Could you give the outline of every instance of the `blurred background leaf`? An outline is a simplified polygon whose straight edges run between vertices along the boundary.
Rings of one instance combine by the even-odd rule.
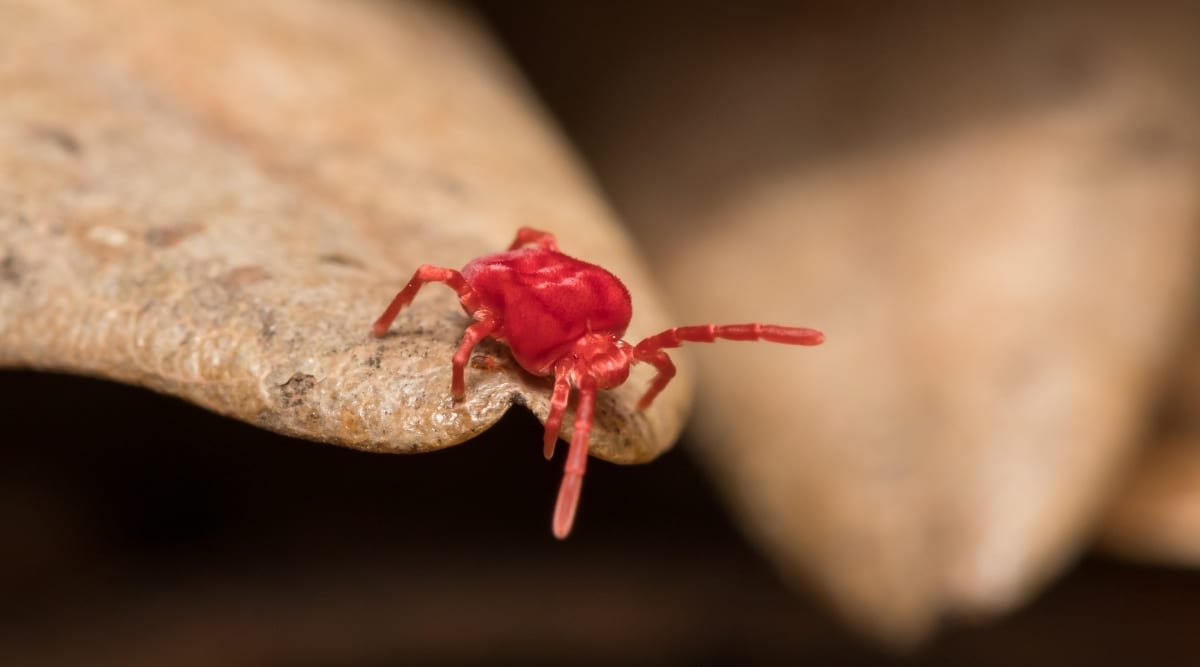
[[[703,361],[694,442],[748,532],[792,582],[821,590],[854,625],[890,643],[905,646],[928,636],[943,618],[991,618],[1027,600],[1088,546],[1136,448],[1156,420],[1169,371],[1189,335],[1200,268],[1200,98],[1196,13],[1173,6],[998,3],[984,7],[932,2],[883,7],[863,3],[760,5],[650,3],[634,9],[565,9],[543,3],[506,25],[517,53],[594,163],[617,207],[643,238],[681,316],[688,321],[768,320],[823,328],[830,341],[817,354],[795,355],[767,347],[716,346],[695,353]]]
[[[1109,512],[1103,533],[1104,542],[1114,552],[1139,560],[1189,566],[1200,566],[1200,346],[1195,345],[1200,336],[1193,330],[1190,347],[1170,372],[1171,381],[1147,447],[1140,451]]]

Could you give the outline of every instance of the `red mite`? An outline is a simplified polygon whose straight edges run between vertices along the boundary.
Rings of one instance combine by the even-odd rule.
[[[712,342],[718,338],[733,340],[756,340],[799,345],[818,345],[825,335],[813,329],[760,324],[704,325],[671,328],[633,345],[622,339],[633,314],[629,291],[617,277],[601,267],[561,254],[553,234],[522,227],[507,251],[474,259],[460,271],[422,264],[372,327],[375,336],[383,337],[401,309],[410,303],[425,282],[444,282],[456,291],[464,310],[476,321],[467,328],[453,359],[451,394],[459,400],[465,396],[464,370],[473,348],[487,336],[507,343],[515,360],[530,374],[555,377],[550,412],[544,427],[544,456],[552,458],[572,385],[578,394],[573,434],[552,522],[553,535],[562,540],[570,533],[578,503],[585,469],[596,391],[618,386],[627,380],[631,363],[644,362],[653,365],[658,371],[637,407],[645,410],[675,375],[675,367],[663,348],[679,347],[683,342]]]

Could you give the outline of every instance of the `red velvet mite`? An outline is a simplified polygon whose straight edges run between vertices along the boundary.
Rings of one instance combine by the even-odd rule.
[[[516,361],[531,374],[555,377],[550,412],[544,427],[544,456],[551,459],[572,386],[577,389],[576,415],[569,451],[552,521],[553,534],[561,540],[570,533],[578,503],[585,469],[596,391],[618,386],[627,380],[631,363],[646,362],[658,370],[637,408],[645,410],[675,375],[675,367],[663,348],[679,347],[683,342],[712,342],[716,339],[756,340],[799,345],[818,345],[825,335],[814,329],[760,324],[714,325],[710,324],[672,328],[632,345],[622,339],[633,314],[629,289],[611,272],[561,253],[553,234],[522,227],[507,251],[474,259],[460,271],[422,264],[374,324],[373,335],[382,338],[397,315],[428,281],[444,282],[456,291],[463,308],[473,319],[453,357],[451,392],[457,400],[465,396],[464,371],[473,348],[487,336],[507,343]]]

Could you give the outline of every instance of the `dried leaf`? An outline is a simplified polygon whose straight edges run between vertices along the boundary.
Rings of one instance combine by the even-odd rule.
[[[1132,478],[1118,497],[1107,519],[1103,534],[1104,543],[1111,551],[1136,560],[1163,562],[1193,566],[1200,565],[1200,438],[1165,440],[1155,445],[1143,458],[1132,474]]]
[[[1193,330],[1193,345],[1187,356],[1187,361],[1177,367],[1179,377],[1165,411],[1165,431],[1138,459],[1109,513],[1102,534],[1104,543],[1110,550],[1133,559],[1195,566],[1200,565],[1200,345],[1195,345],[1200,339]]]
[[[500,371],[468,369],[468,400],[456,402],[449,397],[450,358],[467,320],[449,290],[431,286],[381,341],[367,336],[371,323],[420,262],[460,267],[473,257],[505,248],[520,224],[557,232],[564,248],[608,267],[626,280],[635,297],[634,336],[667,326],[633,250],[491,42],[458,9],[420,2],[192,2],[29,0],[0,4],[0,298],[0,366],[45,368],[97,375],[164,391],[272,430],[362,449],[401,452],[428,451],[463,441],[485,429],[517,402],[546,417],[548,384],[509,365]],[[601,399],[591,445],[594,455],[624,463],[647,461],[668,447],[680,428],[689,392],[686,376],[645,415],[633,411],[641,377]]]
[[[765,346],[717,346],[705,350],[696,441],[753,535],[793,581],[815,582],[856,625],[892,642],[910,643],[924,636],[947,614],[975,616],[1004,612],[1026,598],[1085,545],[1145,419],[1194,290],[1200,259],[1200,139],[1193,39],[1168,12],[1137,17],[1006,5],[982,12],[833,12],[819,22],[725,23],[692,32],[688,58],[639,59],[639,77],[612,83],[609,112],[636,98],[655,113],[628,113],[621,124],[593,127],[602,171],[621,207],[640,223],[686,320],[757,320],[818,327],[828,335],[825,347],[804,352]]]

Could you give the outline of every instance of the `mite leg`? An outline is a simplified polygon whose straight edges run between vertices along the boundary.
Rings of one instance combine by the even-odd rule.
[[[640,410],[647,408],[675,374],[675,368],[662,349],[678,347],[685,342],[713,342],[718,339],[741,341],[763,341],[799,345],[817,345],[823,342],[824,334],[814,329],[753,323],[732,325],[701,325],[672,328],[643,340],[635,346],[632,354],[633,360],[651,363],[659,371],[638,406]]]
[[[555,367],[556,377],[553,393],[551,398],[550,411],[545,423],[544,440],[544,455],[547,460],[551,459],[553,456],[565,410],[568,403],[570,390],[569,373],[569,364],[560,364]]]
[[[635,346],[635,352],[647,354],[659,349],[678,347],[684,342],[713,342],[717,339],[744,341],[763,341],[799,345],[818,345],[824,341],[824,334],[817,330],[799,327],[788,327],[766,324],[753,323],[732,325],[704,325],[676,327],[646,338]]]
[[[635,347],[635,360],[652,364],[658,371],[647,390],[638,403],[638,409],[643,410],[649,407],[655,398],[665,387],[676,374],[676,368],[667,354],[661,350],[656,350],[645,357],[639,357]]]
[[[508,250],[514,250],[529,244],[536,244],[540,249],[558,252],[559,250],[555,236],[550,233],[528,227],[522,227],[518,231],[514,240]]]
[[[553,534],[560,540],[567,537],[572,527],[578,504],[588,455],[588,440],[593,418],[593,410],[596,393],[596,382],[589,374],[580,379],[575,421],[563,478],[558,495],[552,523]]]
[[[475,346],[497,328],[497,323],[494,317],[489,314],[484,318],[467,328],[463,338],[453,358],[452,373],[452,396],[457,399],[462,399],[465,395],[464,369],[470,358],[471,352]]]
[[[428,282],[444,282],[458,293],[460,301],[469,312],[473,312],[477,306],[476,294],[459,271],[430,265],[422,265],[417,270],[409,282],[396,296],[384,312],[373,325],[373,332],[376,337],[383,337],[401,309],[409,304],[423,285]]]

